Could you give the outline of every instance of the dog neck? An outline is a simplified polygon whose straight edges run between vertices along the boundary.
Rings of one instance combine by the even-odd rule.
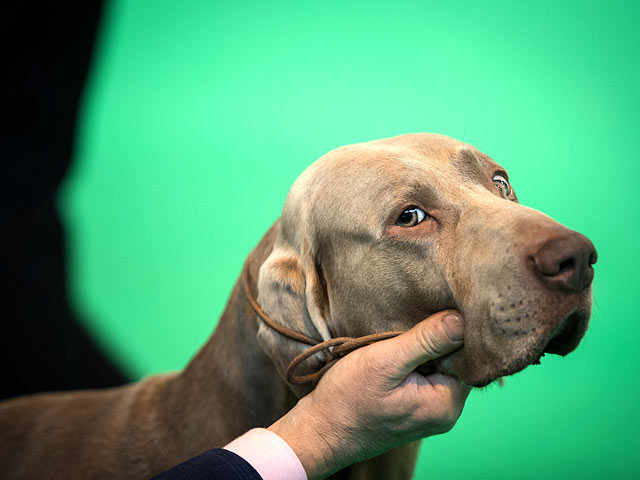
[[[260,347],[256,338],[258,324],[256,315],[248,303],[241,279],[236,284],[226,307],[212,336],[181,374],[177,375],[168,387],[164,420],[171,425],[171,430],[181,437],[180,441],[188,457],[209,449],[222,446],[251,428],[269,426],[293,407],[297,399],[279,376],[271,360]],[[272,250],[275,233],[275,225],[267,233],[249,256],[244,267],[250,270],[251,278],[258,278],[259,268]]]

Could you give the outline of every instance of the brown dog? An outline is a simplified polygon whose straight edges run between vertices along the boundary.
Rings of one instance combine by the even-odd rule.
[[[545,351],[565,355],[576,347],[588,326],[595,251],[590,241],[535,210],[519,205],[504,169],[469,145],[439,135],[415,134],[340,148],[322,157],[302,174],[291,189],[280,218],[251,253],[244,267],[255,281],[249,286],[266,312],[278,322],[323,341],[336,336],[358,336],[390,330],[405,330],[435,311],[451,308],[460,310],[465,320],[465,346],[437,363],[437,369],[456,375],[470,385],[482,386],[536,362]],[[137,384],[109,390],[37,395],[11,400],[0,405],[0,470],[5,478],[146,478],[208,449],[221,446],[252,427],[269,425],[286,413],[309,388],[288,385],[282,378],[290,360],[307,346],[276,333],[257,318],[238,282],[214,334],[182,373],[150,378]],[[334,478],[410,478],[418,445],[411,444],[340,472]]]

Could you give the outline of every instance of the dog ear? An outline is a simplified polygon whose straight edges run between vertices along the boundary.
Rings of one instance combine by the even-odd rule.
[[[266,313],[275,321],[289,328],[315,339],[320,342],[331,338],[326,317],[329,313],[326,289],[321,270],[309,254],[300,255],[290,247],[280,245],[275,247],[260,269],[258,281],[258,302]],[[274,363],[280,375],[284,380],[287,367],[291,360],[310,346],[280,334],[259,319],[260,324],[257,336],[260,345]],[[320,367],[321,358],[314,358],[305,363],[308,368]]]

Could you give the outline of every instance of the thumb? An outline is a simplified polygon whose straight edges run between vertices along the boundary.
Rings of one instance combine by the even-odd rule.
[[[406,332],[394,338],[380,342],[376,346],[375,356],[393,364],[397,371],[388,379],[394,381],[403,381],[415,368],[424,363],[441,357],[458,349],[463,345],[464,328],[460,314],[454,310],[446,310],[434,314],[422,321]]]

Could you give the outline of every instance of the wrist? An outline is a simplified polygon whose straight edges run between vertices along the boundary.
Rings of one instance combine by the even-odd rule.
[[[324,478],[343,467],[342,455],[338,455],[338,452],[345,453],[338,443],[340,438],[338,430],[325,419],[313,406],[310,397],[303,397],[292,410],[273,424],[268,429],[282,438],[294,451],[304,468],[309,480],[314,480]]]

